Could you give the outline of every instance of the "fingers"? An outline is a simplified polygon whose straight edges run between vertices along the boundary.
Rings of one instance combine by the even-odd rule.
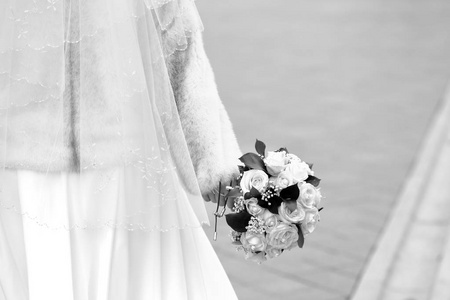
[[[214,192],[210,193],[208,195],[211,202],[216,203],[217,203],[217,197]]]
[[[219,205],[221,206],[225,206],[225,205],[230,208],[234,207],[234,198],[228,198],[227,202],[225,203],[226,198],[225,197],[225,196],[228,192],[227,188],[228,184],[221,184],[221,189],[220,191],[218,190],[219,186],[218,186],[210,192],[202,196],[206,202],[210,202],[217,203],[218,199],[219,201]],[[234,178],[231,183],[229,183],[231,187],[235,187],[236,185],[236,181]],[[219,192],[220,194],[220,199],[219,196]]]
[[[231,209],[232,208],[234,207],[234,202],[235,198],[229,198],[226,205],[227,205],[227,207]]]
[[[208,195],[202,195],[203,198],[205,202],[210,202],[211,201]]]
[[[219,198],[219,194],[215,192],[212,192],[202,196],[206,202],[218,203],[217,202]],[[222,193],[220,196],[219,204],[220,206],[224,206],[225,204],[225,199],[224,195],[226,195]],[[228,206],[229,204],[229,202],[234,202],[229,199],[227,203]]]
[[[208,194],[203,194],[202,196],[204,200],[204,201],[209,202],[213,202],[213,203],[217,202],[214,197],[212,193],[206,193]]]

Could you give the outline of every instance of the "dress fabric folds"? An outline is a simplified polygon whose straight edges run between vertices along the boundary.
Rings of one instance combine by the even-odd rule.
[[[62,230],[46,228],[29,218],[24,218],[10,210],[0,210],[0,300],[34,300],[87,299],[91,300],[160,299],[237,299],[229,280],[201,226],[186,226],[181,229],[142,231],[108,227],[93,229]],[[71,200],[83,198],[77,190],[79,178],[67,173],[61,173],[48,176],[32,171],[19,171],[10,173],[7,177],[18,182],[7,191],[10,197],[20,198],[22,207],[32,206],[37,194],[56,202],[52,209],[62,218],[69,218]],[[113,207],[118,211],[126,174],[121,170],[116,170],[120,175],[119,180],[112,185],[104,195],[109,198]],[[158,210],[161,218],[166,214],[183,214],[185,218],[197,219],[187,199],[179,202],[168,210],[162,209]],[[84,199],[88,210],[92,199]]]
[[[167,68],[167,60],[189,47],[190,39],[204,29],[192,0],[1,0],[0,5],[0,300],[57,300],[237,299],[225,272],[201,227],[208,219],[180,122]]]

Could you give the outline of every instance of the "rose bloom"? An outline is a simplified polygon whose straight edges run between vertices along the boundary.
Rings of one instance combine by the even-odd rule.
[[[267,233],[271,231],[280,221],[279,222],[278,216],[270,212],[270,211],[266,209],[263,213],[261,213],[258,217],[264,220],[264,224],[266,227],[266,231]]]
[[[279,173],[277,177],[274,181],[275,186],[276,186],[281,189],[287,188],[287,187],[292,185],[297,182],[294,182],[294,178],[291,172],[287,171],[283,171]]]
[[[246,232],[244,233],[243,233],[240,240],[241,242],[243,247],[248,250],[254,252],[260,251],[264,251],[266,249],[267,243],[265,236],[262,234],[258,234],[251,232]]]
[[[313,232],[317,224],[317,223],[320,219],[320,217],[318,209],[314,207],[315,208],[308,209],[305,211],[306,215],[304,220],[301,225],[301,228],[304,235],[305,235],[309,234]]]
[[[281,255],[282,251],[281,249],[274,248],[270,246],[268,246],[266,250],[266,254],[269,258],[273,258],[278,256]]]
[[[317,207],[320,203],[322,196],[319,190],[315,188],[312,184],[307,183],[303,183],[299,186],[300,194],[299,198],[297,201],[306,208],[310,208]]]
[[[285,202],[282,202],[278,209],[278,213],[281,220],[286,223],[299,223],[303,221],[305,217],[305,212],[303,208],[301,206],[297,205],[296,209],[293,211],[287,206]]]
[[[274,214],[269,211],[270,210],[264,209],[264,211],[263,211],[257,216],[261,219],[265,221],[266,220],[269,218],[274,215]]]
[[[273,176],[277,176],[281,171],[283,171],[286,166],[287,162],[286,153],[285,151],[274,152],[272,151],[268,151],[267,155],[264,159],[264,163],[265,163],[269,174]]]
[[[267,234],[267,244],[274,248],[279,249],[288,249],[292,247],[297,242],[298,238],[298,230],[296,226],[282,222],[280,222],[276,227],[272,229],[270,233]]]
[[[287,171],[291,173],[296,183],[302,182],[302,181],[306,180],[308,176],[313,174],[311,170],[308,165],[304,162],[300,162],[294,161],[286,166],[285,171]]]
[[[253,187],[259,191],[261,192],[265,189],[268,184],[269,180],[268,176],[264,171],[260,170],[250,170],[245,172],[244,173],[240,182],[240,186],[244,194],[250,191]]]
[[[296,161],[297,162],[301,162],[301,159],[297,156],[294,154],[288,153],[286,156],[288,160],[289,163]]]
[[[260,264],[268,259],[265,256],[265,252],[256,253],[252,252],[247,252],[245,256],[245,259],[248,260],[255,262],[259,264]]]
[[[255,198],[250,198],[252,199],[244,200],[246,208],[248,212],[249,213],[254,216],[256,216],[264,212],[265,210],[265,208],[263,208],[257,204],[258,202],[259,201]]]

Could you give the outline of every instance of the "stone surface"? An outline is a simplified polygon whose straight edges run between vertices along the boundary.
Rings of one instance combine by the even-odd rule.
[[[342,0],[285,0],[281,1],[253,0],[238,1],[200,0],[197,3],[205,25],[205,46],[216,74],[219,90],[230,115],[243,151],[252,151],[255,138],[265,141],[269,149],[284,146],[305,160],[315,163],[314,169],[322,181],[322,190],[325,197],[321,225],[306,241],[304,249],[291,251],[272,261],[258,265],[243,260],[242,253],[237,253],[227,239],[228,230],[224,220],[220,223],[219,240],[213,244],[240,298],[245,300],[264,299],[348,299],[386,222],[416,155],[427,128],[443,94],[450,74],[450,17],[450,2],[444,0],[414,1]],[[212,228],[206,228],[207,234],[212,237]]]
[[[370,260],[353,296],[353,300],[376,300],[430,299],[433,294],[440,295],[444,292],[450,292],[450,286],[444,287],[439,282],[446,282],[450,269],[446,267],[446,242],[450,237],[450,187],[448,183],[450,175],[450,89],[441,104],[433,123],[430,127],[414,166],[408,177],[381,237],[377,242],[377,246]]]

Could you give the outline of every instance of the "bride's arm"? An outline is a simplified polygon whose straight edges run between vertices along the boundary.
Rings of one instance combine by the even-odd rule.
[[[205,200],[212,198],[212,191],[216,189],[219,182],[227,183],[238,174],[237,163],[241,153],[230,120],[218,94],[213,72],[203,46],[201,33],[199,32],[191,37],[186,50],[177,52],[170,56],[168,63],[168,69],[181,122],[200,188]]]

